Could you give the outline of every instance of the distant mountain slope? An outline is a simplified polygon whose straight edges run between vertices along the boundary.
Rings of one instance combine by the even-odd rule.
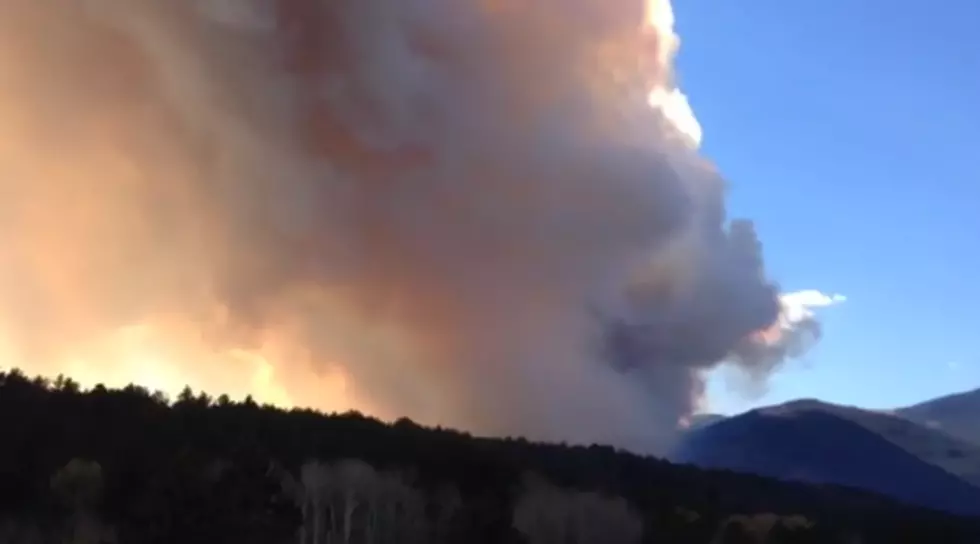
[[[942,397],[894,411],[896,414],[931,428],[940,429],[948,433],[975,444],[980,445],[980,389]]]
[[[705,413],[693,415],[686,430],[691,431],[699,429],[713,424],[726,418],[724,415],[712,413]]]
[[[923,460],[882,435],[905,432],[916,427],[900,419],[881,414],[885,419],[867,418],[871,425],[883,425],[885,421],[894,420],[897,430],[884,428],[877,432],[854,419],[864,417],[858,409],[828,405],[814,401],[800,401],[795,403],[757,410],[721,421],[688,433],[675,452],[674,460],[711,468],[721,468],[790,480],[847,485],[881,493],[906,502],[962,514],[980,515],[980,489]]]
[[[768,413],[792,412],[802,410],[817,410],[833,414],[850,420],[877,434],[927,463],[933,464],[974,485],[980,487],[980,445],[967,441],[945,432],[941,429],[924,426],[913,420],[891,413],[860,409],[855,407],[836,405],[808,399],[762,409]]]

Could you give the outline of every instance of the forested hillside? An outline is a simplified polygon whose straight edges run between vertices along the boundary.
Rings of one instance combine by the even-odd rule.
[[[964,515],[980,515],[980,490],[951,469],[957,467],[951,463],[939,464],[948,448],[968,446],[938,432],[897,417],[858,409],[807,401],[753,410],[690,433],[672,455],[672,460],[692,463],[705,468],[720,468],[803,482],[845,485],[883,494],[908,503]]]
[[[932,428],[938,429],[976,444],[980,445],[980,389],[946,396],[897,410],[898,415]]]
[[[173,402],[139,387],[81,391],[76,383],[61,377],[51,382],[14,372],[0,374],[0,521],[0,543],[59,542],[298,544],[525,543],[530,544],[705,543],[980,543],[980,521],[909,508],[871,494],[829,486],[806,486],[720,471],[703,471],[600,446],[582,447],[479,438],[451,430],[424,428],[404,419],[391,425],[354,413],[327,416],[310,410],[286,410],[186,391]]]

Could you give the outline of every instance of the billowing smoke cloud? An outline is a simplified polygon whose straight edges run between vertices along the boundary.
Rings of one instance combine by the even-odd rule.
[[[776,291],[766,280],[752,223],[725,220],[723,179],[695,152],[701,131],[673,82],[670,63],[676,44],[668,4],[632,0],[6,0],[0,7],[0,313],[8,361],[34,371],[67,372],[88,381],[128,382],[173,389],[185,384],[286,404],[360,410],[495,433],[652,447],[694,408],[702,393],[701,373],[726,357],[749,369],[772,369],[772,351],[751,332],[769,327],[781,310]]]
[[[815,309],[828,307],[845,302],[847,297],[839,294],[828,295],[816,290],[802,290],[781,294],[779,298],[781,308],[778,318],[769,327],[754,332],[740,342],[738,348],[733,350],[731,363],[742,372],[726,375],[730,380],[728,385],[747,398],[760,398],[768,390],[766,377],[777,370],[784,361],[805,355],[823,337],[823,327],[817,316]],[[754,362],[748,365],[744,364],[745,356]]]
[[[823,337],[822,324],[818,320],[814,309],[832,306],[845,302],[847,297],[839,294],[828,295],[816,290],[803,290],[780,294],[781,311],[776,321],[766,329],[757,331],[746,339],[755,360],[769,360],[769,365],[751,365],[750,370],[768,372],[785,359],[803,355]]]

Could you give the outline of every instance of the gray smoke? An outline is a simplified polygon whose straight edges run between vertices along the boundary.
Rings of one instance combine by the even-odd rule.
[[[650,90],[672,90],[673,36],[643,18],[653,12],[641,0],[238,0],[6,0],[0,7],[0,177],[0,280],[0,312],[10,357],[31,369],[70,371],[93,380],[132,379],[262,395],[279,402],[368,411],[485,432],[653,448],[693,411],[703,392],[702,373],[727,357],[748,369],[773,366],[750,334],[773,324],[780,310],[777,292],[765,277],[752,222],[726,220],[723,181],[680,130],[670,111],[650,105]]]

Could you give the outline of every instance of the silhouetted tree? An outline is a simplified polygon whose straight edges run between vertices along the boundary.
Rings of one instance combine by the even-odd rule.
[[[908,507],[869,493],[830,486],[816,487],[721,471],[705,471],[607,447],[533,443],[525,439],[486,439],[447,429],[423,427],[405,418],[390,425],[355,412],[327,415],[306,409],[285,410],[259,405],[249,397],[240,402],[187,389],[171,404],[164,394],[133,385],[115,391],[99,385],[85,392],[66,376],[46,381],[14,370],[0,375],[0,544],[87,542],[113,539],[126,544],[249,544],[322,543],[423,544],[654,543],[698,544],[740,542],[850,544],[851,535],[861,535],[860,544],[924,543],[975,544],[980,541],[980,521]],[[525,473],[537,474],[537,484],[521,478]]]

